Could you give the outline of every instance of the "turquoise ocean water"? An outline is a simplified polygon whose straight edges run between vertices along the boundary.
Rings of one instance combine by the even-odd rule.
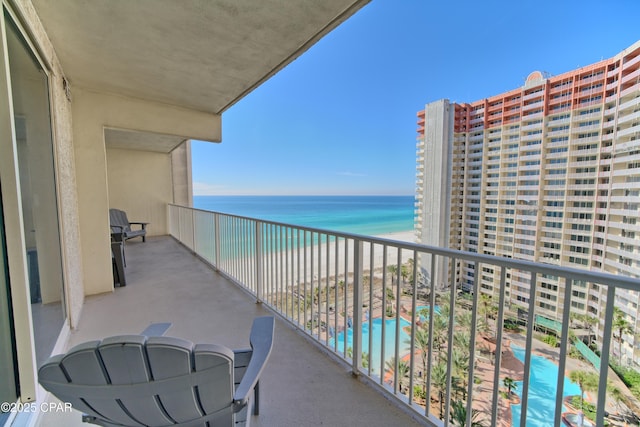
[[[412,230],[413,224],[414,196],[194,196],[194,204],[195,208],[309,227],[368,235],[375,235]]]

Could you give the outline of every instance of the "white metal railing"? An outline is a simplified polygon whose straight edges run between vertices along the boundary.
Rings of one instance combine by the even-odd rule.
[[[454,419],[443,415],[461,407],[466,409],[466,426],[477,409],[483,425],[496,425],[504,415],[502,390],[505,378],[502,366],[514,352],[523,353],[522,382],[520,386],[520,427],[536,416],[545,424],[562,425],[564,374],[574,363],[569,357],[570,315],[574,284],[602,289],[607,299],[598,306],[604,309],[593,335],[600,337],[601,365],[608,366],[612,350],[614,303],[617,289],[640,291],[640,280],[632,278],[385,239],[318,229],[169,205],[168,209],[170,234],[214,267],[350,365],[353,371],[423,416],[429,425],[449,425]],[[546,320],[558,326],[559,344],[555,390],[544,389],[542,393],[552,398],[551,406],[540,407],[537,377],[550,376],[553,372],[538,372],[532,360],[540,358],[540,342],[534,338],[534,327],[541,326],[539,314],[549,312],[540,304],[541,278],[552,277],[564,286],[558,286],[558,318]],[[613,402],[607,395],[608,370],[602,370],[598,376],[596,425],[603,425],[605,410]],[[461,299],[459,288],[478,289],[481,274],[495,278],[493,299],[485,299],[477,291]],[[518,323],[522,334],[508,333],[503,326]],[[477,271],[472,284],[463,285],[463,276]],[[513,301],[515,295],[529,302]],[[526,281],[530,289],[521,288]]]

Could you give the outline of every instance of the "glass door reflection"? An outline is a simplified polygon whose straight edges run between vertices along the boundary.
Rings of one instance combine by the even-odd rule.
[[[65,319],[62,266],[56,190],[55,169],[51,125],[48,78],[19,31],[5,12],[7,47],[11,82],[19,176],[27,259],[37,363],[39,364],[50,355]]]

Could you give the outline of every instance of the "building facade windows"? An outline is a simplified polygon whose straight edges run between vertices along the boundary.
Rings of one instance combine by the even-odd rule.
[[[462,152],[468,167],[474,167],[475,157],[483,149],[488,152],[482,164],[487,170],[482,180],[471,170],[454,168],[468,188],[478,189],[482,197],[470,198],[462,194],[459,199],[465,200],[461,213],[465,216],[478,206],[484,215],[485,235],[482,244],[487,254],[496,251],[499,255],[580,268],[599,269],[610,273],[629,275],[640,278],[640,244],[636,244],[640,214],[640,152],[640,136],[631,132],[640,128],[640,121],[635,117],[625,123],[623,118],[640,111],[638,106],[629,107],[629,101],[640,97],[640,85],[627,85],[624,100],[617,91],[617,87],[607,90],[620,76],[611,72],[625,62],[619,57],[596,64],[594,71],[575,70],[558,77],[548,77],[536,90],[539,96],[530,88],[515,89],[508,94],[491,96],[491,104],[505,106],[500,110],[485,111],[486,100],[477,101],[478,108],[472,117],[482,126],[489,124],[482,132],[467,132],[464,128],[450,129],[454,141],[462,141],[458,153]],[[538,292],[536,304],[540,308],[559,315],[563,309],[552,296],[561,291],[565,281],[540,281],[549,292]],[[573,310],[598,316],[604,311],[600,299],[585,305],[586,293],[577,289],[586,285],[575,282],[571,304]],[[529,290],[527,282],[519,277],[510,294],[510,302],[525,307]],[[631,49],[620,54],[633,60],[640,55],[640,42]],[[495,295],[496,287],[489,276],[482,279],[487,282],[481,291]],[[636,308],[632,317],[640,323],[640,314]],[[636,358],[640,367],[640,351]],[[520,113],[522,98],[525,103]]]

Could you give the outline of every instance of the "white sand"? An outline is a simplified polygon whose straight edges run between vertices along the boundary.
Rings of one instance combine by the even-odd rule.
[[[286,287],[293,286],[299,282],[312,280],[317,281],[322,278],[333,277],[344,277],[354,272],[354,240],[339,240],[337,246],[335,242],[326,243],[310,246],[305,249],[290,249],[287,253],[281,252],[265,255],[265,265],[267,269],[266,277],[277,278],[278,287],[282,286]],[[384,262],[383,245],[364,242],[362,254],[363,262],[363,271],[369,271],[372,266],[374,270],[383,268]],[[375,237],[406,242],[414,242],[414,230],[405,231],[380,235]],[[387,246],[387,253],[386,266],[398,265],[398,252],[397,247]],[[400,255],[400,263],[403,264],[413,257],[413,251],[403,250]],[[373,249],[373,258],[370,257]],[[345,270],[345,258],[347,267]],[[336,249],[338,252],[336,259]]]
[[[380,238],[402,241],[407,242],[415,242],[415,234],[414,230],[407,230],[409,231],[404,231],[385,234],[374,236]]]

